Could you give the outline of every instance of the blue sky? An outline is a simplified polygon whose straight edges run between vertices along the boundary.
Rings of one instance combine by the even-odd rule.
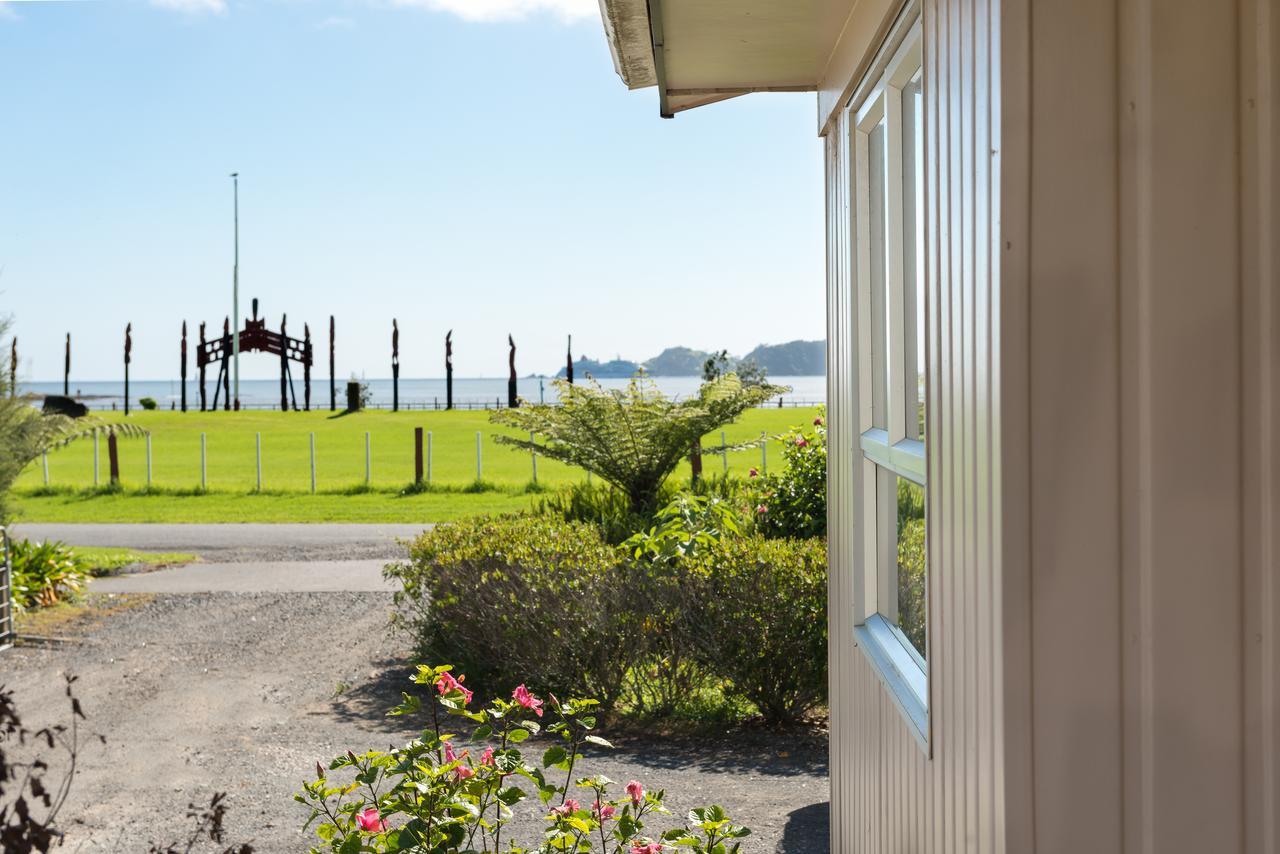
[[[743,352],[756,344],[823,336],[822,184],[813,95],[755,95],[660,120],[654,89],[627,92],[614,73],[593,0],[202,0],[51,2],[0,1],[0,279],[0,313],[13,314],[26,379],[60,379],[62,336],[71,330],[75,343],[73,376],[83,381],[117,377],[124,323],[134,322],[134,377],[175,377],[180,321],[220,324],[231,302],[231,170],[241,172],[241,311],[258,295],[274,327],[285,310],[293,333],[307,320],[321,349],[330,312],[338,317],[338,375],[389,376],[390,318],[399,317],[403,376],[440,376],[444,331],[453,327],[459,376],[505,376],[507,332],[517,338],[520,373],[556,370],[569,332],[578,355],[643,358],[676,344]],[[262,354],[242,361],[243,377],[273,377],[277,364]]]

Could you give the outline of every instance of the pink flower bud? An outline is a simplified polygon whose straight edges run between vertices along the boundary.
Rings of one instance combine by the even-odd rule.
[[[641,784],[637,780],[632,780],[626,784],[625,789],[634,804],[639,805],[643,799],[645,792]]]

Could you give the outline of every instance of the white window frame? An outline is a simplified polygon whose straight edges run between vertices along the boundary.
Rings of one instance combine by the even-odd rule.
[[[852,236],[856,297],[853,304],[857,360],[859,443],[854,455],[855,483],[861,483],[858,525],[862,526],[862,552],[855,556],[854,617],[856,643],[866,654],[906,718],[923,749],[929,751],[929,703],[928,650],[923,657],[897,627],[897,548],[896,477],[879,478],[879,470],[926,487],[926,446],[907,425],[908,394],[913,405],[918,399],[917,328],[914,315],[907,317],[906,288],[916,293],[917,282],[904,282],[904,218],[902,137],[903,89],[923,74],[921,27],[917,17],[882,68],[878,81],[850,106],[847,115]],[[872,247],[870,199],[870,133],[884,120],[884,179],[886,228],[882,247]],[[872,322],[884,323],[884,318],[872,318],[872,251],[883,251],[887,323],[883,356],[873,360]],[[914,204],[916,277],[924,277],[924,208],[918,194]],[[887,371],[884,427],[876,426],[873,371]],[[926,614],[931,614],[930,587],[926,572]],[[924,305],[914,306],[916,312],[927,312],[927,288]],[[932,634],[926,631],[926,647],[932,644]],[[882,513],[887,503],[893,512]]]

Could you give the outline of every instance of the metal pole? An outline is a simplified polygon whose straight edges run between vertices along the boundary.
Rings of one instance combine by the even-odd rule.
[[[761,475],[767,474],[767,433],[762,430],[761,439]]]
[[[726,441],[725,432],[721,430],[721,452],[723,473],[727,475],[728,468],[727,459]]]
[[[311,491],[314,495],[316,491],[316,461],[315,438],[315,432],[309,433],[310,449],[310,467]]]
[[[532,452],[532,481],[535,485],[538,479],[537,468],[537,458],[536,447]],[[535,441],[535,434],[531,432],[530,437],[531,443]]]
[[[366,485],[371,485],[371,442],[370,433],[366,430],[365,437],[365,462],[366,474],[365,481]]]
[[[481,431],[476,431],[476,479],[479,483],[482,479],[482,466],[481,443]]]
[[[206,433],[202,431],[200,435],[201,457],[201,490],[207,490],[207,450]]]
[[[238,411],[240,407],[239,386],[239,356],[240,352],[239,333],[238,288],[238,173],[230,173],[233,179],[234,207],[234,253],[233,276],[233,324],[232,339],[234,382],[234,408]]]
[[[99,484],[99,436],[98,431],[95,427],[93,434],[94,441],[93,444],[93,483],[96,488]]]
[[[256,485],[257,491],[261,492],[263,483],[262,462],[262,447],[261,432],[256,432]]]
[[[146,436],[146,483],[149,488],[152,482],[152,475],[153,471],[152,464],[152,438],[149,432]]]
[[[42,452],[42,461],[44,485],[48,487],[50,481],[47,452]]]
[[[432,480],[432,432],[428,431],[426,435],[427,441],[426,472],[426,480],[429,485]]]

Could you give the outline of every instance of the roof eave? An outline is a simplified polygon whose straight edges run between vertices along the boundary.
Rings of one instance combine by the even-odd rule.
[[[609,44],[616,72],[630,90],[658,85],[658,71],[655,65],[653,38],[650,25],[650,12],[647,0],[599,0],[604,27]]]

